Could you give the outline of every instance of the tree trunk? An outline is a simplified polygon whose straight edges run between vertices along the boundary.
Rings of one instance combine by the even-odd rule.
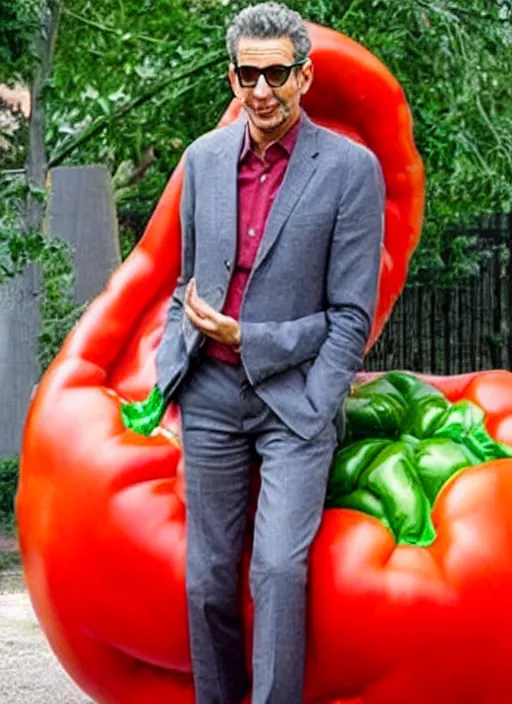
[[[42,198],[32,192],[32,188],[45,189],[48,165],[45,143],[45,129],[44,90],[51,73],[51,67],[54,47],[57,35],[61,4],[60,0],[50,0],[46,9],[40,19],[40,28],[34,33],[33,43],[36,62],[31,88],[32,105],[29,129],[29,141],[26,165],[27,181],[30,189],[27,197],[26,218],[26,228],[40,230],[43,222],[45,205]]]
[[[19,453],[23,426],[31,394],[39,376],[39,370],[36,355],[36,340],[40,330],[38,292],[40,287],[38,270],[35,265],[29,265],[23,274],[0,286],[0,337],[3,347],[0,363],[0,397],[3,401],[0,411],[0,458],[13,456]],[[45,119],[43,104],[43,91],[51,71],[51,60],[57,29],[60,4],[54,1],[41,18],[40,27],[34,38],[35,65],[31,88],[32,104],[26,165],[26,176],[29,188],[44,188],[47,174],[47,161],[44,141]],[[24,230],[33,229],[41,231],[45,206],[44,201],[32,190],[27,196],[23,221]]]

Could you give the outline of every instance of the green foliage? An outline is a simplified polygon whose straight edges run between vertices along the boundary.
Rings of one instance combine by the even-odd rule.
[[[308,19],[339,29],[366,46],[387,65],[403,85],[414,113],[416,141],[428,168],[428,194],[426,220],[422,244],[413,262],[412,276],[419,279],[437,272],[444,281],[453,277],[446,264],[452,261],[461,274],[473,269],[464,260],[464,246],[451,240],[447,225],[470,223],[479,212],[512,210],[512,70],[510,5],[506,2],[490,3],[486,0],[427,2],[423,0],[291,0],[287,3]],[[100,7],[89,0],[76,0],[71,11],[64,8],[48,104],[51,115],[47,141],[55,155],[69,138],[104,116],[114,115],[120,107],[179,68],[192,65],[207,54],[223,47],[226,23],[242,7],[252,3],[245,1],[219,2],[212,0],[142,0],[106,0]],[[229,87],[224,77],[228,58],[192,79],[172,84],[120,120],[113,119],[105,129],[70,155],[70,163],[105,162],[114,174],[122,163],[140,164],[147,149],[152,148],[156,157],[142,179],[133,182],[120,203],[121,217],[145,213],[148,217],[186,144],[213,127],[231,98]],[[177,97],[177,88],[187,86],[189,91]]]
[[[25,230],[23,222],[23,208],[28,191],[35,197],[45,203],[47,195],[46,191],[28,186],[25,180],[18,179],[10,182],[0,181],[0,284],[22,273],[29,264],[40,264],[42,274],[41,313],[41,329],[38,341],[38,359],[42,373],[57,353],[65,338],[84,309],[84,305],[77,305],[73,300],[74,272],[69,245],[63,241],[53,237],[49,237],[36,230]]]
[[[23,229],[23,207],[29,188],[26,182],[18,179],[9,182],[4,179],[0,181],[0,285],[8,279],[22,273],[30,262],[37,261],[45,256],[47,241],[39,232]],[[37,198],[44,199],[46,195],[38,189],[32,188],[30,192]]]
[[[42,372],[46,369],[84,307],[73,304],[72,295],[74,274],[68,245],[59,240],[45,236],[41,231],[26,226],[28,201],[46,203],[47,191],[36,187],[24,177],[8,180],[3,174],[0,178],[0,284],[22,273],[29,264],[40,264],[42,273],[42,287],[41,304],[42,326],[38,346],[38,356]],[[33,52],[33,39],[36,31],[44,32],[42,20],[55,5],[56,0],[0,0],[0,19],[2,26],[2,34],[0,40],[0,80],[13,83],[20,78],[30,82],[37,60]],[[8,149],[3,149],[0,155],[0,166],[4,168],[21,169],[26,158],[28,135],[26,122],[21,120],[21,127],[13,133]]]
[[[41,374],[45,371],[58,352],[68,334],[84,311],[87,304],[76,304],[73,299],[74,275],[74,269],[71,258],[70,248],[68,244],[56,238],[46,238],[47,246],[42,262],[41,328],[37,346],[37,353]]]
[[[0,169],[5,170],[16,170],[24,163],[28,141],[28,120],[19,112],[9,110],[12,116],[10,121],[5,120],[4,124],[0,126]],[[0,109],[3,107],[0,100]]]
[[[185,147],[200,134],[214,127],[231,98],[226,72],[228,56],[214,61],[209,67],[180,79],[173,77],[223,50],[226,25],[234,14],[253,0],[106,0],[100,4],[85,0],[74,0],[72,7],[63,7],[52,78],[45,93],[48,112],[47,143],[52,157],[59,159],[78,140],[80,145],[66,155],[67,164],[105,163],[114,175],[128,163],[132,174],[115,192],[121,222],[145,223]],[[411,270],[412,279],[447,283],[476,270],[478,255],[467,256],[472,241],[460,234],[454,239],[452,225],[463,226],[475,220],[477,213],[512,211],[512,38],[511,5],[508,0],[433,0],[288,0],[305,18],[338,29],[366,46],[386,64],[404,87],[415,119],[415,137],[427,168],[428,184],[426,218],[422,241]],[[20,27],[29,7],[34,7],[38,0],[16,0],[7,7]],[[25,14],[16,11],[23,6]]]
[[[39,24],[39,17],[47,6],[46,0],[0,0],[0,25],[1,29],[0,48],[0,83],[13,83],[20,78],[29,80],[32,74],[34,66],[34,58],[30,48],[32,36]]]
[[[18,472],[19,458],[12,458],[0,460],[0,530],[10,533],[14,532],[14,500],[16,492],[18,480]]]
[[[133,210],[149,215],[186,145],[202,132],[214,126],[230,98],[227,81],[224,76],[227,64],[223,54],[226,8],[218,2],[190,2],[186,0],[154,0],[135,3],[107,0],[100,8],[85,0],[77,0],[72,11],[64,6],[54,61],[54,73],[46,96],[49,119],[47,137],[51,160],[58,156],[62,149],[79,134],[101,122],[105,128],[70,155],[67,164],[106,163],[114,175],[122,163],[133,163],[135,173],[150,148],[154,151],[153,162],[142,178],[135,177],[130,184],[130,195],[124,192],[120,210],[129,217]],[[213,65],[180,79],[183,70],[206,62],[212,56]],[[151,96],[135,109],[122,115],[123,110],[145,93]]]
[[[128,256],[137,242],[137,229],[141,229],[128,224],[124,224],[119,229],[120,253],[123,262]]]
[[[460,236],[454,242],[451,225],[468,225],[481,212],[506,212],[512,210],[512,43],[510,3],[491,3],[481,0],[430,2],[422,0],[363,0],[340,3],[333,1],[299,3],[292,0],[290,4],[299,9],[301,4],[305,15],[345,33],[371,50],[394,73],[406,92],[415,121],[415,139],[426,165],[428,189],[425,225],[421,244],[413,261],[411,278],[431,281],[434,274],[442,284],[453,282],[456,275],[464,276],[475,271],[477,256],[468,261],[467,253],[472,241]]]

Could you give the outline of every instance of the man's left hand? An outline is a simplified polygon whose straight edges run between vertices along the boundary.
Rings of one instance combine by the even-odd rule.
[[[196,281],[193,277],[188,284],[185,292],[184,303],[185,312],[193,324],[200,332],[217,341],[236,348],[240,347],[241,337],[240,326],[234,318],[221,314],[213,308],[197,295]]]

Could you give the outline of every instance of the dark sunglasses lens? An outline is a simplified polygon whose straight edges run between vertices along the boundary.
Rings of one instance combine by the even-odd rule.
[[[277,66],[269,66],[265,72],[265,77],[268,84],[272,87],[279,87],[283,85],[286,81],[290,73],[290,69],[284,66]]]
[[[238,74],[240,82],[243,87],[247,87],[254,86],[257,84],[259,77],[259,71],[256,67],[246,66],[240,66],[238,69]]]

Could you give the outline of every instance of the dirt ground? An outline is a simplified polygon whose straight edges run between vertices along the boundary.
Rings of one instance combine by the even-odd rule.
[[[0,704],[93,704],[92,700],[80,691],[63,669],[49,647],[38,624],[23,582],[21,568],[0,570]],[[13,551],[13,545],[7,545],[3,540],[0,549]]]

